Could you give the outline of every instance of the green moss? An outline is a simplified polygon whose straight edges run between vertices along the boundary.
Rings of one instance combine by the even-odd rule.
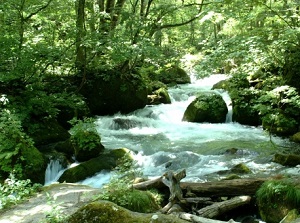
[[[166,88],[159,88],[159,89],[155,91],[155,94],[159,96],[161,102],[166,104],[170,104],[171,102],[171,101],[170,97]]]
[[[34,147],[28,147],[24,146],[21,150],[21,154],[23,162],[23,169],[24,179],[31,179],[32,182],[37,183],[44,183],[44,178],[46,166],[46,161],[41,153]]]
[[[271,180],[273,181],[268,181],[262,184],[262,185],[256,193],[259,210],[261,216],[263,220],[269,223],[277,223],[281,221],[288,213],[291,210],[299,207],[300,203],[300,190],[290,183],[286,181],[279,181]]]
[[[231,169],[232,174],[233,173],[242,173],[244,174],[251,173],[251,170],[243,163],[241,163],[236,165]]]
[[[188,106],[185,112],[183,117],[183,121],[196,122],[201,122],[220,123],[225,122],[227,112],[228,112],[227,106],[223,99],[219,94],[208,92],[203,92],[198,94],[197,98]]]
[[[236,174],[230,174],[227,176],[226,177],[224,180],[231,180],[236,179],[240,179],[241,177]]]
[[[107,156],[104,155],[97,157],[90,160],[82,163],[79,165],[69,169],[67,169],[59,179],[58,181],[61,182],[65,182],[74,183],[85,179],[92,176],[98,172],[102,170],[109,170],[113,169],[116,165],[116,161],[114,158]]]
[[[132,189],[133,190],[122,191],[124,190],[113,191],[111,195],[108,199],[109,200],[116,203],[117,204],[132,211],[144,213],[149,213],[157,211],[159,209],[159,205],[157,204],[156,203],[154,198],[152,194],[148,191],[143,191]]]
[[[291,140],[295,142],[300,143],[300,132],[296,133],[291,137]]]
[[[96,201],[85,206],[80,209],[75,213],[68,219],[67,218],[66,223],[113,223],[150,223],[148,222],[157,223],[183,223],[187,221],[182,220],[178,219],[174,216],[170,216],[159,214],[143,214],[130,211],[115,204],[111,202],[105,201]]]
[[[72,143],[74,147],[75,152],[75,156],[78,161],[86,161],[92,158],[99,156],[102,151],[104,150],[104,146],[101,143],[101,138],[99,134],[97,132],[93,131],[85,130],[81,129],[81,131],[77,131],[76,134],[72,135],[71,138]]]

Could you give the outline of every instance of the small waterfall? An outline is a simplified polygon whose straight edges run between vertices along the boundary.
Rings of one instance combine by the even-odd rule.
[[[232,121],[232,113],[233,115],[232,106],[232,101],[228,92],[223,90],[217,89],[218,90],[214,90],[216,91],[221,95],[223,99],[227,106],[228,112],[226,116],[226,121],[224,122],[228,123],[231,123]]]
[[[232,101],[227,91],[225,91],[222,95],[223,99],[225,102],[227,106],[228,110],[228,112],[226,116],[226,123],[231,123],[232,121],[233,110],[232,109]]]
[[[65,169],[62,165],[59,160],[50,160],[50,161],[47,167],[45,174],[45,185],[49,185],[50,184],[53,182],[57,181],[59,178],[63,173]]]

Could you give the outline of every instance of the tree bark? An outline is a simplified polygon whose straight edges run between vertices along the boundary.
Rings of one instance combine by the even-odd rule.
[[[263,178],[247,179],[242,179],[226,180],[214,182],[197,183],[181,182],[180,186],[181,186],[182,190],[184,191],[188,190],[193,193],[200,197],[221,196],[229,196],[250,195],[254,195],[258,189],[261,185],[263,183],[267,180],[269,180],[267,178]]]
[[[78,0],[77,3],[77,14],[76,27],[77,31],[76,36],[76,60],[75,65],[78,70],[84,73],[86,62],[85,48],[83,44],[83,40],[85,35],[85,14],[84,16],[85,10],[85,0]]]
[[[231,220],[224,222],[226,221],[221,221],[217,220],[209,219],[202,217],[191,214],[186,213],[182,213],[179,215],[179,219],[180,218],[184,220],[196,223],[227,223],[225,222],[230,223],[238,223],[236,222],[235,221],[231,219]]]
[[[186,176],[186,172],[185,169],[179,172],[175,173],[173,171],[169,171],[164,174],[162,180],[162,181],[165,185],[169,187],[170,193],[169,202],[161,211],[162,213],[166,213],[171,209],[174,204],[178,203],[178,204],[182,203],[186,203],[185,199],[183,198],[183,194],[179,182],[180,184],[180,180],[184,178]]]
[[[238,207],[242,206],[246,204],[249,204],[251,200],[251,197],[249,196],[239,196],[228,200],[220,202],[217,202],[209,206],[203,208],[197,211],[198,214],[203,217],[210,218],[215,218],[220,215]]]
[[[184,193],[193,193],[195,197],[208,197],[229,196],[252,195],[254,195],[263,182],[269,179],[265,178],[247,179],[243,178],[245,179],[240,179],[228,180],[212,182],[199,183],[181,182],[180,186]],[[153,180],[147,181],[132,185],[135,189],[146,190],[151,188],[155,188],[160,189],[165,187],[162,181],[162,177]]]

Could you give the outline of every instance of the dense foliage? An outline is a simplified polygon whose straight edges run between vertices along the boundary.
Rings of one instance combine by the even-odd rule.
[[[23,168],[31,161],[26,161],[20,152],[23,147],[40,149],[36,140],[31,137],[39,132],[40,126],[55,121],[62,125],[75,116],[80,116],[80,110],[85,112],[81,116],[88,115],[82,89],[87,92],[97,78],[102,84],[109,83],[114,75],[114,80],[122,80],[124,84],[120,85],[120,92],[126,92],[128,87],[145,89],[152,87],[151,81],[155,75],[160,74],[167,77],[169,68],[180,65],[186,69],[196,70],[199,76],[222,72],[232,76],[231,95],[239,111],[247,110],[251,116],[259,116],[252,124],[263,124],[266,130],[282,135],[289,135],[298,131],[300,120],[299,116],[300,68],[300,23],[299,2],[286,0],[224,1],[187,0],[183,1],[160,0],[156,1],[150,0],[68,0],[64,1],[52,0],[0,0],[0,105],[1,109],[0,118],[1,141],[0,152],[0,171],[2,178],[8,176],[9,172],[14,171],[21,176]]]
[[[20,202],[31,195],[39,190],[41,186],[40,184],[32,184],[30,180],[29,179],[25,180],[17,180],[15,176],[11,173],[10,175],[3,184],[0,184],[1,193],[0,196],[0,210],[5,208],[9,206]]]

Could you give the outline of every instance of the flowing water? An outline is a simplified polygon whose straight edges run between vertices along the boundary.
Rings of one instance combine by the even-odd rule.
[[[124,148],[124,147],[135,151],[135,158],[137,162],[137,168],[146,176],[150,178],[162,175],[166,170],[166,166],[172,170],[186,169],[188,176],[181,181],[204,182],[210,180],[223,178],[227,175],[220,174],[220,171],[225,171],[240,163],[244,163],[251,169],[252,173],[243,177],[264,176],[268,176],[278,174],[298,174],[298,168],[285,168],[278,164],[272,162],[272,155],[278,150],[274,147],[274,143],[280,146],[285,146],[289,145],[289,141],[276,137],[272,137],[272,144],[270,141],[270,136],[259,127],[251,127],[232,122],[232,113],[231,102],[227,92],[220,90],[215,92],[221,94],[227,105],[229,110],[225,123],[216,124],[208,123],[191,123],[181,121],[185,110],[189,104],[195,97],[198,92],[203,91],[210,91],[212,85],[226,77],[222,75],[213,75],[211,77],[195,81],[191,84],[179,85],[169,89],[169,93],[172,99],[172,103],[152,106],[148,106],[126,115],[118,114],[111,116],[104,116],[98,117],[96,122],[98,131],[101,136],[102,142],[107,149]],[[100,187],[109,180],[110,173],[102,172],[97,175],[80,183],[91,185],[95,187]],[[237,149],[237,152],[233,154],[229,151],[233,148]]]
[[[143,174],[151,178],[161,175],[166,171],[166,164],[169,169],[176,170],[185,168],[187,172],[187,177],[183,181],[203,182],[209,180],[223,178],[219,171],[225,171],[240,163],[244,163],[251,169],[252,173],[245,176],[266,176],[277,173],[285,173],[287,170],[278,164],[271,162],[272,156],[275,150],[273,143],[285,146],[290,143],[286,140],[276,137],[272,137],[272,144],[270,141],[270,136],[259,127],[251,127],[232,122],[232,110],[230,98],[227,93],[221,90],[217,91],[222,96],[226,103],[229,110],[226,123],[217,124],[207,123],[191,123],[181,121],[185,110],[189,104],[195,97],[198,92],[203,91],[210,91],[212,85],[221,80],[227,78],[223,75],[215,75],[195,82],[191,84],[179,85],[169,89],[169,93],[172,99],[172,103],[152,106],[148,106],[144,108],[127,115],[117,114],[113,116],[106,116],[98,117],[96,124],[104,146],[110,149],[125,147],[130,149],[136,152],[135,158],[139,167]],[[239,149],[234,155],[227,151],[233,148]],[[293,170],[289,169],[290,174],[297,173],[297,169]]]

